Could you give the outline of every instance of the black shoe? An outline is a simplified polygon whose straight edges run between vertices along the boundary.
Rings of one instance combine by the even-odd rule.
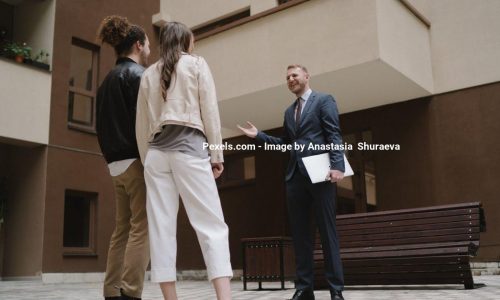
[[[301,290],[296,290],[296,291],[291,299],[288,300],[315,300],[315,296],[314,295],[313,290],[309,289],[303,289]]]
[[[331,296],[331,300],[344,300],[343,295],[342,297],[342,292],[337,290],[331,290],[330,292]]]
[[[122,299],[121,296],[117,296],[113,297],[105,297],[105,300],[121,300]]]

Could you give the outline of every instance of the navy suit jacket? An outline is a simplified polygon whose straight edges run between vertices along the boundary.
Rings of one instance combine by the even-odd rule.
[[[334,98],[330,95],[313,91],[306,103],[301,116],[299,126],[296,126],[295,117],[296,101],[286,109],[284,119],[284,133],[282,137],[274,137],[259,131],[256,137],[256,140],[270,144],[292,144],[305,145],[304,151],[297,151],[293,146],[290,155],[290,159],[286,174],[286,181],[291,179],[297,167],[304,176],[308,177],[302,158],[313,155],[329,152],[330,156],[330,169],[345,172],[343,156],[343,151],[333,149],[329,151],[323,150],[308,149],[310,145],[321,145],[342,144],[342,140],[337,107]]]

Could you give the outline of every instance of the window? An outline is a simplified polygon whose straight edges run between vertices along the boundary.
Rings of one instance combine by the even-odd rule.
[[[248,8],[240,12],[238,12],[227,17],[214,21],[210,23],[194,29],[192,31],[195,37],[195,38],[205,33],[216,29],[228,24],[235,22],[239,20],[250,16],[250,9]]]
[[[374,151],[361,151],[357,149],[358,143],[365,142],[372,145],[373,141],[372,132],[368,130],[342,136],[344,141],[352,146],[354,150],[346,151],[346,156],[354,171],[354,175],[346,178],[337,183],[338,209],[339,214],[351,213],[368,212],[375,211],[377,206],[376,191],[376,176],[374,158]]]
[[[71,47],[70,62],[69,92],[68,97],[68,125],[70,128],[92,133],[95,133],[95,102],[97,86],[98,47],[94,45],[78,39],[73,38]]]
[[[206,25],[202,25],[198,27],[192,28],[196,40],[200,40],[236,27],[253,21],[267,16],[275,13],[295,6],[302,3],[309,1],[310,0],[278,0],[276,6],[258,13],[251,15],[250,7],[242,11],[238,12],[226,17],[222,17],[209,23]]]
[[[14,14],[14,6],[8,4],[3,2],[4,1],[0,1],[0,43],[4,41],[11,40],[13,39],[12,32],[13,34]],[[0,50],[1,51],[3,50],[3,46]]]
[[[226,156],[224,164],[224,171],[221,176],[217,179],[217,183],[219,188],[224,188],[229,187],[240,186],[246,184],[255,182],[255,156],[251,155],[252,156],[246,155],[234,154]]]
[[[363,159],[365,179],[365,186],[367,206],[367,211],[375,211],[377,203],[376,194],[376,178],[375,174],[374,153],[373,151],[363,151]],[[372,131],[366,131],[362,132],[362,141],[369,144],[373,144]]]
[[[95,255],[95,229],[97,193],[84,192],[71,190],[66,190],[65,194],[64,209],[63,243],[64,251],[64,255]]]

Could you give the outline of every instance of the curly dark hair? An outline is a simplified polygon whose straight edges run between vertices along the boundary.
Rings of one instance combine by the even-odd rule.
[[[142,46],[145,44],[146,36],[145,31],[139,26],[130,23],[127,18],[121,16],[113,15],[104,18],[99,27],[97,35],[97,39],[112,46],[114,49],[117,56],[122,56],[130,54],[133,46],[138,40]]]

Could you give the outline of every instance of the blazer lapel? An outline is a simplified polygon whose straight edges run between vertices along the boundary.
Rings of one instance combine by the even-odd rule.
[[[286,130],[290,129],[292,131],[290,132],[294,137],[296,134],[296,125],[294,117],[294,110],[295,104],[293,104],[286,110],[285,117],[286,122],[285,126],[288,127],[284,129]]]

